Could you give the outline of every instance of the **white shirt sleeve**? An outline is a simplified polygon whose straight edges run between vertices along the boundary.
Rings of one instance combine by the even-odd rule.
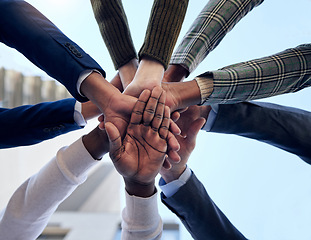
[[[0,239],[11,240],[34,240],[39,236],[47,224],[51,215],[52,215],[60,203],[76,189],[76,187],[85,181],[87,177],[87,173],[90,168],[98,162],[94,160],[85,148],[81,138],[69,146],[61,148],[53,159],[49,162],[37,173],[24,182],[15,192],[12,196],[6,208],[0,213]]]
[[[162,177],[161,177],[159,181],[159,185],[164,195],[168,198],[174,195],[179,189],[181,187],[187,182],[191,175],[192,174],[190,168],[187,166],[185,170],[178,179],[175,180],[169,183],[166,183]]]
[[[79,126],[84,127],[87,123],[82,114],[82,106],[80,102],[76,101],[74,111],[74,120]]]
[[[121,240],[138,240],[136,239],[144,240],[150,240],[161,239],[163,228],[163,223],[158,211],[157,197],[157,193],[148,198],[143,198],[129,195],[125,190],[126,198],[126,206],[122,212],[122,229]]]

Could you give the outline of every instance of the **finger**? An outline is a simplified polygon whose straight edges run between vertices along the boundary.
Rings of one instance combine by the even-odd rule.
[[[177,151],[175,151],[169,150],[167,154],[168,154],[168,158],[170,162],[175,163],[175,164],[180,162],[181,160],[181,159]]]
[[[144,90],[140,95],[133,109],[130,121],[130,124],[137,125],[141,123],[142,121],[143,113],[145,109],[146,105],[151,93],[150,90]]]
[[[165,106],[164,111],[164,113],[163,120],[159,129],[159,134],[162,139],[167,139],[169,133],[170,117],[170,110],[168,106]]]
[[[104,115],[102,113],[98,118],[99,123],[100,122],[103,122],[104,120]]]
[[[177,124],[178,123],[176,123],[171,119],[170,118],[170,123],[169,130],[175,135],[179,135],[181,134],[181,130]]]
[[[170,162],[169,162],[167,158],[165,158],[165,159],[162,166],[164,169],[169,170],[172,166]]]
[[[170,149],[174,151],[179,151],[180,147],[180,145],[178,141],[174,135],[170,132],[168,132],[167,140],[168,148],[169,149]]]
[[[151,125],[153,130],[157,132],[157,134],[159,129],[163,123],[164,119],[163,119],[165,108],[165,103],[166,95],[165,91],[163,91],[159,99],[156,107],[156,111],[153,119]],[[169,118],[169,115],[168,116]]]
[[[173,112],[171,115],[171,119],[175,122],[177,122],[180,117],[180,113],[177,111]]]
[[[143,114],[143,123],[145,126],[149,126],[154,117],[156,108],[158,103],[158,100],[163,92],[163,91],[160,87],[156,87],[152,90],[151,95],[148,101]]]
[[[188,142],[192,142],[195,141],[196,138],[199,131],[204,125],[206,121],[204,118],[199,118],[192,122],[192,123],[190,127],[187,132],[187,140]]]
[[[116,126],[110,122],[107,122],[105,125],[106,132],[108,136],[109,142],[109,150],[112,160],[113,161],[114,161],[116,156],[117,156],[122,145],[122,142],[121,138],[120,133]]]

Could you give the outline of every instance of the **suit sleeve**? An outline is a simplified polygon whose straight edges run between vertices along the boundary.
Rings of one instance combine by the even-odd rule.
[[[65,99],[60,101],[42,103],[34,105],[25,105],[11,109],[0,108],[0,132],[1,130],[0,148],[8,148],[35,144],[45,140],[50,139],[62,134],[82,128],[76,124],[74,120],[74,111],[75,99]]]
[[[79,101],[86,101],[87,99],[79,94],[77,90],[77,81],[82,71],[89,69],[96,69],[105,77],[105,73],[95,61],[76,44],[61,32],[58,28],[36,9],[25,1],[15,0],[0,0],[0,41],[10,47],[14,48],[21,53],[33,63],[44,71],[49,75],[64,85],[72,95]]]
[[[171,211],[177,215],[194,239],[199,240],[203,240],[207,239],[214,240],[224,239],[237,240],[244,240],[246,239],[234,226],[210,198],[203,185],[196,177],[193,172],[187,183],[180,188],[172,197],[168,198],[161,192],[161,200]]]
[[[311,113],[300,109],[277,105],[276,104],[256,102],[242,102],[244,103],[232,104],[227,104],[219,105],[219,109],[214,123],[210,131],[220,133],[233,134],[258,140],[274,146],[294,154],[298,156],[306,162],[311,164],[311,131],[309,131],[311,124]]]
[[[217,0],[209,0],[205,7],[202,10],[195,20],[172,56],[170,64],[179,64],[186,68],[191,74],[197,67],[213,49],[215,49],[228,32],[246,15],[255,7],[261,4],[264,0],[233,0],[229,1]]]

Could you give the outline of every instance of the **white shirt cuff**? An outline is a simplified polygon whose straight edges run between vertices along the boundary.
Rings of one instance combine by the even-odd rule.
[[[87,123],[82,114],[82,104],[80,102],[76,101],[74,109],[74,120],[77,124],[78,125],[82,127],[84,127]]]
[[[164,195],[168,198],[174,195],[179,189],[181,187],[186,183],[191,176],[192,173],[191,172],[190,168],[187,166],[185,170],[182,174],[178,179],[173,181],[169,183],[166,183],[162,177],[160,178],[159,182],[159,186],[161,189]]]
[[[211,107],[211,111],[209,113],[208,117],[204,126],[201,130],[210,131],[213,126],[216,119],[219,107],[219,105],[217,104],[212,104]]]
[[[80,73],[77,83],[77,90],[80,95],[84,97],[85,97],[81,92],[80,90],[82,82],[92,73],[95,72],[100,73],[98,74],[102,75],[98,70],[94,69],[87,69],[89,70],[84,70],[84,71]]]

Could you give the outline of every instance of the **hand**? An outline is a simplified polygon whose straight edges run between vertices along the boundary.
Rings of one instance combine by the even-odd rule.
[[[135,59],[133,59],[124,65],[122,66],[118,69],[119,71],[120,78],[122,83],[123,89],[126,89],[128,85],[132,82],[137,71],[138,65],[138,61],[135,57]]]
[[[189,75],[189,71],[185,68],[179,64],[170,64],[164,74],[163,81],[164,82],[181,82]]]
[[[143,90],[146,89],[152,90],[155,86],[160,86],[163,77],[164,71],[164,66],[159,62],[150,58],[145,57],[141,60],[137,71],[133,80],[125,89],[124,93],[135,97],[138,97]]]
[[[166,105],[170,107],[172,113],[173,111],[184,109],[190,106],[200,104],[201,102],[201,97],[200,90],[195,80],[191,80],[193,81],[168,83],[162,82],[162,87],[166,92],[167,94]]]
[[[182,160],[178,163],[171,162],[172,166],[170,169],[161,168],[160,174],[167,184],[168,183],[175,180],[179,178],[186,168],[187,162],[195,146],[196,141],[196,137],[199,131],[205,123],[205,119],[197,115],[198,118],[196,118],[191,115],[192,110],[191,107],[184,113],[182,113],[180,119],[176,122],[182,125],[186,136],[178,136],[176,137],[180,145],[180,149],[178,153],[181,159]]]
[[[109,122],[104,125],[106,129],[110,143],[110,156],[117,170],[124,178],[128,192],[132,193],[137,191],[137,186],[141,186],[146,187],[150,190],[148,194],[152,195],[154,192],[154,179],[159,171],[164,161],[167,150],[167,140],[169,132],[169,111],[168,107],[165,107],[165,93],[160,88],[156,88],[151,92],[148,90],[143,91],[134,107],[129,126],[127,129],[126,135],[123,141],[121,139],[120,133],[115,125]]]

